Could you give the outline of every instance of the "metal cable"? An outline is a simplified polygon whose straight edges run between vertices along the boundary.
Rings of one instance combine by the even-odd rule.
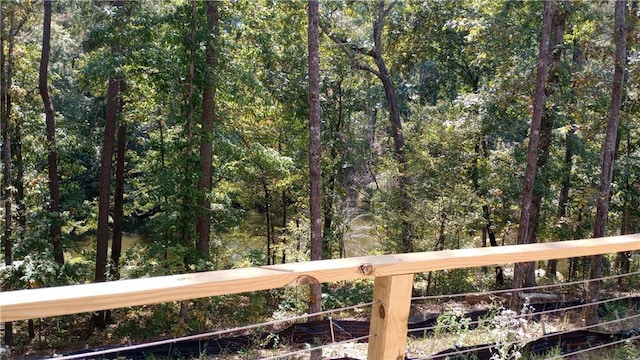
[[[327,348],[343,344],[361,341],[373,337],[372,335],[367,335],[361,337],[345,340],[339,342],[331,343],[306,349],[290,352],[285,353],[265,358],[258,358],[261,360],[270,360],[283,358],[288,357],[292,355],[300,354],[309,352],[313,350],[318,350]]]
[[[305,314],[284,319],[274,320],[267,322],[228,329],[186,336],[140,344],[118,347],[79,354],[60,356],[54,356],[47,359],[66,360],[79,359],[91,356],[105,355],[125,351],[136,350],[154,346],[172,344],[181,341],[195,340],[205,338],[241,332],[289,322],[293,322],[299,320],[317,316],[322,316],[329,314],[370,306],[374,303],[370,302],[368,303],[360,304],[341,308],[328,310],[310,314]]]
[[[55,356],[49,359],[66,360],[70,360],[109,354],[124,351],[135,350],[150,347],[176,343],[182,341],[193,340],[241,332],[300,320],[330,314],[371,306],[373,302],[372,302],[323,311],[311,314],[306,314],[285,319],[274,320],[267,322],[228,329],[163,340],[143,344],[139,344],[113,348],[87,353],[63,356]],[[640,271],[626,274],[620,274],[593,279],[589,279],[558,284],[545,285],[536,287],[525,287],[517,289],[500,290],[481,293],[489,295],[530,290],[534,290],[583,284],[587,284],[590,282],[614,279],[627,276],[639,275]],[[530,313],[519,315],[521,317],[527,317],[544,315],[556,312],[566,311],[628,298],[633,296],[629,295],[620,298],[601,300],[601,301],[564,308],[534,313]],[[459,294],[431,296],[411,298],[413,300],[426,300],[446,298],[459,297],[470,295],[477,295],[477,292]],[[344,343],[368,339],[370,335],[369,336],[352,339],[326,345],[319,347],[320,349]],[[305,349],[298,351],[278,356],[281,357],[310,351],[312,349]],[[423,328],[415,329],[411,329],[411,332],[430,330],[435,328],[435,325]],[[590,326],[577,329],[586,329],[604,324],[598,324]],[[469,324],[476,324],[481,321],[474,321]],[[451,353],[448,356],[454,355],[458,353]],[[470,351],[460,352],[463,354]],[[267,359],[277,359],[277,357]]]

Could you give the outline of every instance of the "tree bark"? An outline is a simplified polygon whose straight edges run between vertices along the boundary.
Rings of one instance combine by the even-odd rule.
[[[44,106],[48,147],[48,174],[50,198],[49,210],[51,223],[49,230],[50,240],[53,246],[53,250],[54,260],[60,265],[64,264],[64,255],[61,240],[60,197],[59,180],[57,172],[58,155],[57,153],[55,135],[55,115],[53,103],[49,94],[48,83],[48,67],[51,47],[50,43],[51,31],[52,0],[44,0],[44,13],[42,47],[39,74],[39,90]]]
[[[95,282],[101,282],[106,281],[106,265],[108,248],[109,230],[109,216],[111,193],[112,158],[114,145],[117,116],[119,87],[121,83],[121,78],[115,77],[110,77],[108,83],[106,121],[103,138],[99,183],[99,200],[96,261]]]
[[[3,140],[3,157],[4,169],[2,189],[2,193],[4,201],[5,211],[4,217],[3,252],[5,265],[11,265],[13,256],[12,248],[13,244],[13,214],[12,212],[13,204],[11,148],[12,132],[12,125],[10,119],[12,104],[10,89],[10,85],[13,77],[13,51],[15,42],[14,38],[15,24],[15,17],[13,11],[9,14],[9,32],[7,48],[7,55],[5,61],[4,50],[5,46],[0,47],[1,56],[3,61],[2,66],[3,70],[0,76],[3,80],[2,87],[2,111],[0,114],[2,116]],[[6,345],[13,345],[13,328],[11,322],[5,322],[4,341]],[[2,14],[2,25],[0,29],[4,30],[4,14]],[[3,291],[8,289],[7,284],[3,283],[2,287]],[[1,9],[4,4],[0,4]]]
[[[319,16],[319,2],[315,0],[310,0],[307,5],[308,17],[308,66],[309,88],[309,151],[310,197],[311,257],[312,261],[322,259],[322,212],[321,183],[322,179],[320,162],[321,150],[320,136],[321,132],[321,113],[319,93],[320,89],[319,66],[319,32],[318,28]],[[311,292],[309,302],[309,313],[315,313],[321,311],[321,295],[322,291],[321,284],[310,284]]]
[[[612,178],[613,178],[614,160],[617,136],[624,86],[624,76],[626,65],[626,53],[627,49],[626,38],[626,10],[627,0],[615,2],[615,40],[616,48],[612,92],[605,139],[602,150],[601,166],[602,170],[598,194],[596,216],[594,225],[593,238],[605,237],[606,233]],[[594,302],[598,300],[600,291],[600,280],[595,280],[600,278],[602,274],[602,255],[595,255],[590,258],[590,281],[587,293],[587,302]],[[585,320],[587,326],[598,322],[597,305],[586,308]]]
[[[373,26],[374,48],[368,53],[374,60],[379,71],[374,72],[382,82],[385,93],[390,122],[392,126],[392,134],[394,145],[394,151],[399,169],[399,178],[398,178],[400,209],[399,214],[400,218],[401,236],[402,246],[401,251],[409,253],[414,251],[413,236],[413,226],[408,219],[410,215],[411,209],[406,190],[407,175],[407,167],[404,149],[405,145],[399,108],[395,87],[383,56],[382,55],[383,48],[382,35],[386,15],[396,3],[392,2],[386,9],[384,0],[380,0],[377,4],[377,14]]]
[[[194,205],[198,200],[191,194],[194,186],[192,175],[194,171],[193,146],[194,148],[195,90],[195,66],[196,40],[197,6],[198,2],[195,0],[191,0],[191,11],[189,43],[189,63],[186,104],[187,112],[187,142],[185,151],[186,157],[184,164],[184,173],[181,198],[182,203],[179,215],[179,233],[181,238],[185,244],[193,244],[194,220],[198,216],[193,216]],[[189,260],[186,257],[184,260],[186,266]]]
[[[205,76],[206,80],[203,92],[203,102],[202,107],[203,111],[201,116],[202,132],[200,142],[200,176],[198,184],[199,196],[198,201],[199,215],[196,221],[196,231],[198,235],[198,240],[196,245],[196,249],[200,257],[204,259],[209,259],[209,249],[211,226],[211,203],[208,194],[211,190],[212,184],[212,143],[214,128],[214,117],[216,88],[215,75],[217,59],[217,51],[216,47],[218,32],[218,1],[207,2],[207,26],[214,38],[208,39],[206,47],[206,60],[207,68]]]
[[[267,265],[275,264],[275,255],[273,249],[274,238],[272,222],[271,205],[271,197],[267,182],[266,176],[264,176],[262,180],[262,184],[264,197],[265,217],[266,226],[267,234]]]
[[[528,239],[533,196],[534,184],[536,175],[541,123],[545,100],[545,94],[544,89],[547,75],[549,60],[549,41],[552,18],[552,10],[553,0],[545,0],[543,18],[540,41],[538,66],[537,70],[532,119],[530,127],[529,145],[528,150],[523,190],[522,201],[517,243],[520,244],[526,244]],[[510,305],[511,309],[515,311],[519,311],[520,305],[520,292],[516,290],[521,288],[524,284],[528,267],[526,263],[516,263],[514,271],[513,289],[514,290]]]
[[[117,140],[116,163],[115,179],[113,221],[113,230],[111,252],[111,274],[115,280],[120,278],[119,263],[122,251],[123,222],[124,220],[124,193],[125,171],[126,135],[126,124],[122,122],[118,125]],[[120,87],[123,91],[126,82],[123,79]],[[120,111],[122,110],[122,106],[120,106]]]
[[[112,159],[117,119],[119,88],[123,79],[118,77],[110,77],[108,83],[106,120],[104,132],[102,148],[99,181],[99,195],[98,218],[95,273],[94,278],[94,282],[102,282],[107,281],[107,263],[109,232],[109,217],[111,190]],[[103,310],[94,315],[94,325],[99,328],[104,328],[106,324],[106,314]]]
[[[330,133],[329,135],[330,141],[334,141],[334,146],[329,147],[329,155],[332,162],[330,168],[330,174],[325,181],[324,212],[324,228],[323,232],[324,242],[324,250],[325,256],[332,257],[336,246],[340,257],[342,257],[344,247],[340,245],[343,243],[342,234],[338,234],[335,223],[335,212],[336,200],[338,197],[337,190],[338,184],[341,180],[342,176],[342,159],[343,154],[339,153],[339,148],[343,147],[337,144],[341,138],[341,133],[344,123],[342,80],[341,78],[334,87],[335,97],[332,101],[337,107],[337,113],[335,117],[330,117],[329,122]]]
[[[552,131],[555,123],[556,111],[553,107],[548,107],[543,110],[540,131],[540,139],[538,151],[536,182],[539,186],[534,186],[529,224],[529,230],[526,243],[537,243],[537,231],[543,196],[543,189],[548,188],[547,167],[552,137]],[[547,77],[545,91],[546,98],[552,98],[555,94],[559,83],[560,73],[562,67],[561,60],[566,14],[562,5],[557,3],[553,6],[552,17],[552,22],[550,38],[550,50],[551,56],[550,69]],[[527,270],[525,276],[524,286],[528,287],[535,286],[535,262],[530,262],[527,266]]]

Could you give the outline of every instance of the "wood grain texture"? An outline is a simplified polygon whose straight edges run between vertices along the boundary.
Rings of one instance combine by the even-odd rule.
[[[320,283],[407,274],[438,270],[551,259],[612,253],[640,249],[640,234],[539,244],[515,245],[492,248],[479,248],[352,258],[327,260],[187,274],[48,288],[0,292],[0,322],[30,319],[171,301],[175,301],[293,286],[314,279]]]
[[[405,352],[413,279],[413,274],[379,277],[375,279],[370,330],[371,339],[369,340],[368,355],[368,360],[379,360],[392,359],[401,360],[405,358]]]

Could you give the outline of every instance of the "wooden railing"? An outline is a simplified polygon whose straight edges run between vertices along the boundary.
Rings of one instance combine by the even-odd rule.
[[[22,320],[141,305],[279,288],[304,284],[351,280],[363,278],[375,278],[368,355],[368,359],[404,359],[407,329],[413,278],[413,274],[430,271],[463,268],[604,254],[640,249],[640,234],[539,244],[517,245],[489,248],[479,248],[327,260],[187,274],[48,288],[0,292],[0,322]]]

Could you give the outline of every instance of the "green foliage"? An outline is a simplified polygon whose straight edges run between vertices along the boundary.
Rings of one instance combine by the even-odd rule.
[[[308,306],[309,290],[308,286],[297,286],[293,287],[287,287],[280,289],[269,290],[273,299],[278,299],[278,302],[272,316],[276,319],[284,319],[305,314],[308,310]]]
[[[373,279],[360,279],[352,281],[327,284],[323,287],[323,308],[332,309],[341,308],[370,302],[373,297]]]
[[[465,317],[463,312],[459,310],[449,310],[440,314],[436,320],[435,331],[436,336],[445,333],[450,333],[456,335],[462,335],[466,334],[469,330],[470,318]]]

